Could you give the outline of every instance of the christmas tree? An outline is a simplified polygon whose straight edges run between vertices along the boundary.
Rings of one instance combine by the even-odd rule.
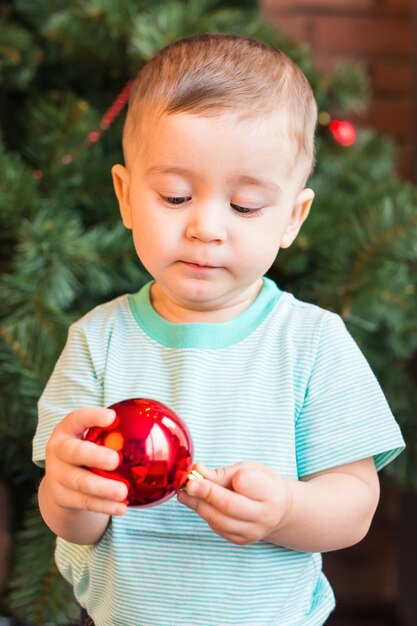
[[[53,557],[54,537],[41,520],[36,503],[36,488],[43,472],[31,463],[31,442],[36,425],[37,401],[64,343],[69,324],[95,305],[127,291],[134,292],[149,278],[138,262],[129,235],[121,225],[111,183],[110,166],[122,160],[120,141],[124,107],[133,75],[162,47],[186,35],[203,32],[230,32],[258,38],[280,47],[301,66],[314,88],[320,111],[317,145],[317,168],[309,184],[316,192],[315,208],[292,248],[282,251],[270,274],[282,288],[340,314],[375,370],[408,443],[408,450],[388,470],[397,483],[417,486],[416,429],[413,409],[417,400],[417,298],[415,282],[417,259],[417,189],[395,175],[396,153],[391,141],[368,130],[356,130],[344,119],[366,105],[367,83],[359,68],[342,66],[330,78],[313,67],[308,47],[285,38],[261,21],[254,2],[222,2],[214,0],[97,0],[66,2],[62,0],[17,0],[0,4],[0,112],[1,317],[0,338],[0,414],[1,478],[12,493],[14,546],[11,582],[2,602],[2,612],[33,623],[71,624],[78,612],[71,591],[56,570]]]

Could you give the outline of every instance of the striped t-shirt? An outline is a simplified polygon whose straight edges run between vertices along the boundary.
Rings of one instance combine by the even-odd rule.
[[[263,463],[284,476],[294,479],[373,455],[378,470],[395,457],[405,444],[373,373],[339,317],[279,290],[273,282],[264,278],[264,286],[255,302],[235,319],[222,323],[172,324],[158,315],[150,303],[149,284],[133,295],[122,296],[93,310],[70,328],[68,341],[39,403],[39,423],[34,442],[34,461],[41,464],[45,457],[45,445],[54,426],[70,411],[86,406],[108,406],[120,400],[137,397],[154,398],[171,407],[186,422],[194,442],[194,460],[214,468],[244,460]],[[320,554],[294,551],[261,541],[242,546],[232,544],[215,534],[197,514],[179,503],[175,497],[159,506],[130,510],[122,517],[114,517],[103,538],[96,545],[80,546],[57,539],[56,559],[60,571],[72,583],[76,597],[98,626],[310,626],[323,624],[334,605],[333,593],[322,572]]]

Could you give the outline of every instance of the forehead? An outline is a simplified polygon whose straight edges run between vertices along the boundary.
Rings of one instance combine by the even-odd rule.
[[[285,114],[268,114],[243,118],[235,112],[223,112],[210,116],[204,116],[187,113],[164,114],[158,118],[143,120],[131,141],[137,144],[135,163],[137,167],[157,170],[159,165],[188,168],[191,164],[195,169],[217,171],[223,169],[229,173],[234,169],[249,175],[265,173],[287,176],[293,171],[297,149],[288,136]]]

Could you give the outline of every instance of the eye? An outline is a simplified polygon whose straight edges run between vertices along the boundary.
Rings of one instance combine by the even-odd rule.
[[[231,207],[237,212],[241,214],[251,216],[256,215],[260,212],[259,208],[252,209],[244,207],[231,203]]]
[[[169,204],[174,205],[180,205],[190,200],[192,198],[188,197],[177,197],[161,196],[162,199]]]

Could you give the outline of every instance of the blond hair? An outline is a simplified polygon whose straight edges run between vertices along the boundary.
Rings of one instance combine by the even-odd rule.
[[[133,146],[138,124],[151,116],[184,112],[205,116],[212,116],[228,110],[236,111],[243,118],[281,110],[285,107],[288,139],[296,146],[296,156],[303,155],[307,160],[308,175],[312,169],[314,161],[314,137],[317,118],[317,108],[312,90],[305,76],[299,67],[280,50],[260,41],[236,35],[222,34],[204,34],[184,38],[164,48],[140,70],[132,86],[123,136],[123,148],[126,159]]]

